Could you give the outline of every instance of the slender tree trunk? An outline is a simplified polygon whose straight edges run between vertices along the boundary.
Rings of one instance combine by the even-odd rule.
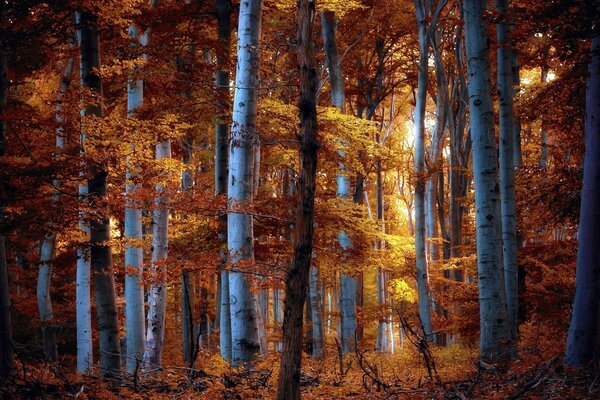
[[[49,226],[49,231],[40,246],[40,262],[38,274],[37,289],[37,298],[39,315],[42,322],[42,336],[44,353],[46,360],[55,360],[57,357],[57,351],[55,333],[52,326],[53,318],[53,311],[50,293],[52,262],[55,256],[56,238],[56,232],[53,226]],[[64,117],[62,105],[62,98],[69,87],[73,68],[73,58],[69,58],[66,63],[59,88],[55,107],[56,137],[55,145],[57,154],[61,153],[65,143],[64,122]],[[52,197],[54,207],[57,207],[60,201],[60,193],[57,189]],[[60,181],[54,179],[53,186],[57,188],[60,187]]]
[[[387,272],[383,269],[378,267],[377,276],[377,299],[381,315],[378,321],[376,348],[377,352],[385,353],[390,351],[389,334],[390,327],[387,315],[388,308],[387,305],[388,301],[387,290]],[[384,211],[384,181],[382,171],[382,164],[381,160],[377,160],[376,165],[376,217],[381,226],[385,234]],[[376,243],[376,249],[382,250],[386,244],[381,240]],[[377,133],[377,142],[381,143],[379,135]]]
[[[281,302],[282,304],[281,295],[281,290],[276,287],[273,291],[273,314],[275,325],[273,331],[276,332],[279,330],[283,321],[282,315]],[[280,352],[282,348],[282,342],[275,342],[275,351]]]
[[[0,376],[7,376],[11,374],[13,370],[13,348],[12,339],[10,294],[9,289],[8,267],[6,260],[5,240],[4,235],[0,235]],[[4,130],[0,133],[4,136]],[[4,126],[4,121],[1,122]]]
[[[426,335],[432,335],[430,300],[427,265],[425,254],[425,167],[424,159],[425,155],[424,143],[425,139],[425,116],[428,76],[429,35],[427,34],[426,15],[423,0],[415,0],[415,5],[419,36],[419,56],[418,85],[414,115],[415,135],[415,162],[414,169],[416,177],[414,203],[415,217],[416,277],[418,294],[419,314]]]
[[[548,150],[549,143],[549,139],[548,132],[546,124],[545,118],[542,114],[541,139],[541,152],[540,156],[539,165],[545,172],[548,168],[549,148]],[[544,64],[541,68],[541,83],[543,84],[547,83],[548,73],[548,66]]]
[[[193,360],[195,352],[197,346],[194,325],[194,314],[193,310],[195,302],[195,289],[193,272],[183,270],[181,274],[181,297],[180,301],[181,307],[182,335],[182,350],[183,360],[189,363]],[[187,193],[193,188],[193,176],[191,168],[192,163],[193,143],[193,139],[191,136],[186,138],[183,144],[183,163],[187,166],[182,175],[182,190]],[[204,309],[200,311],[205,314]],[[201,320],[201,330],[203,329]]]
[[[486,5],[478,0],[465,0],[463,3],[468,72],[469,76],[468,84],[471,134],[473,143],[473,168],[474,172],[476,217],[478,272],[480,315],[480,354],[483,359],[493,360],[508,357],[510,334],[508,325],[502,260],[501,221],[497,150],[495,143],[493,110],[487,30],[482,16],[486,10]]]
[[[463,218],[465,211],[465,198],[467,194],[468,181],[469,177],[467,173],[471,151],[471,140],[469,134],[465,135],[466,125],[466,117],[468,101],[468,92],[463,62],[465,57],[462,36],[462,27],[458,27],[455,36],[455,54],[457,77],[455,96],[458,104],[456,116],[450,136],[449,183],[450,188],[449,205],[449,215],[451,227],[451,238],[450,253],[451,257],[461,257],[463,242]],[[450,278],[459,281],[463,281],[462,270],[458,268],[450,271]]]
[[[241,261],[254,259],[253,220],[251,215],[235,210],[239,203],[253,200],[254,172],[254,155],[257,143],[256,120],[259,80],[259,56],[262,10],[262,0],[248,0],[240,4],[238,35],[238,57],[229,159],[229,173],[228,196],[231,209],[228,213],[228,247],[230,260],[235,264]],[[231,320],[232,365],[236,365],[251,361],[261,348],[259,329],[259,319],[257,298],[244,271],[234,270],[229,273],[230,316]]]
[[[429,151],[429,160],[430,170],[428,174],[429,178],[427,181],[425,191],[425,206],[426,210],[425,214],[427,245],[428,260],[435,262],[440,260],[440,247],[439,240],[440,234],[437,208],[439,181],[441,170],[440,166],[441,156],[442,137],[444,128],[444,104],[445,100],[444,95],[440,93],[443,89],[442,85],[438,85],[438,90],[436,112],[437,117],[433,131]]]
[[[125,350],[126,360],[125,364],[127,372],[134,373],[143,357],[144,349],[145,314],[144,287],[141,281],[143,270],[143,249],[140,244],[143,239],[142,210],[131,200],[127,200],[125,209],[124,232],[125,238],[136,244],[125,244],[125,266],[126,270],[125,279],[125,319],[126,327]],[[144,80],[130,78],[128,82],[127,95],[127,108],[128,116],[132,117],[137,109],[143,104],[144,88]],[[134,165],[129,165],[126,174],[126,195],[131,196],[141,188],[135,181],[139,177]],[[148,32],[138,35],[136,26],[131,26],[129,30],[130,35],[134,41],[138,41],[143,46],[147,46]]]
[[[513,131],[514,129],[513,138],[514,142],[513,149],[514,153],[513,154],[514,164],[515,168],[520,168],[522,160],[521,137],[521,126],[520,119],[518,114],[513,114]],[[512,67],[512,76],[513,94],[520,92],[520,68],[517,56],[513,51],[511,55],[512,61],[511,65]]]
[[[318,80],[314,52],[312,34],[315,5],[312,0],[298,0],[298,32],[297,39],[300,76],[300,97],[299,101],[301,145],[301,168],[298,187],[299,193],[296,209],[296,228],[293,265],[288,275],[284,308],[283,347],[279,375],[277,400],[300,400],[300,379],[302,352],[303,308],[308,287],[313,244],[314,218],[314,202],[315,194],[318,151],[317,132],[317,114],[316,107]]]
[[[9,287],[8,268],[6,255],[4,231],[0,231],[0,376],[7,376],[11,374],[13,370],[13,348],[12,339],[10,294]],[[0,52],[0,114],[3,114],[6,106],[8,94],[9,81],[7,75],[7,59],[4,53]],[[6,131],[6,122],[0,119],[0,158],[5,155],[7,142]],[[0,197],[0,221],[4,219],[4,199]]]
[[[193,360],[197,344],[196,340],[193,308],[195,297],[194,292],[193,275],[188,271],[183,271],[181,275],[181,309],[182,331],[182,344],[183,360],[189,363]]]
[[[345,112],[345,88],[336,40],[336,25],[334,12],[326,11],[321,14],[322,34],[329,73],[329,78],[331,89],[331,97],[332,105],[337,108],[343,113]],[[339,335],[343,353],[349,352],[354,344],[354,336],[357,328],[356,313],[356,295],[358,287],[357,278],[341,273],[340,282],[340,328]],[[337,175],[337,196],[344,199],[350,198],[350,178],[347,174],[345,165],[340,164],[340,171]],[[347,250],[352,248],[352,242],[350,238],[345,232],[340,232],[339,237],[339,242],[343,249]],[[340,151],[342,158],[345,154]]]
[[[217,0],[216,7],[218,26],[219,48],[217,54],[218,69],[216,73],[216,86],[219,99],[219,111],[220,115],[216,125],[215,183],[215,191],[217,196],[225,196],[227,192],[229,127],[226,115],[229,109],[229,72],[231,33],[231,0]],[[220,306],[219,312],[220,346],[221,355],[227,361],[231,362],[231,326],[229,280],[229,272],[221,269],[220,274],[220,290],[218,295]],[[219,240],[224,244],[227,240],[227,216],[225,212],[217,216],[219,223]],[[227,261],[227,254],[223,251],[221,255],[223,262]]]
[[[90,368],[93,364],[93,347],[91,317],[91,276],[90,247],[86,244],[82,244],[77,251],[76,286],[76,315],[77,337],[77,371],[82,374],[90,372]],[[80,211],[79,228],[88,243],[89,239],[90,230],[88,221],[85,219],[84,212]],[[78,193],[80,200],[86,202],[88,193],[88,187],[84,184],[80,184],[78,188]],[[85,134],[82,134],[82,141],[84,140]]]
[[[144,356],[144,371],[148,373],[162,366],[162,355],[164,343],[165,317],[167,296],[166,267],[165,263],[168,256],[168,221],[169,217],[168,196],[163,185],[159,183],[156,188],[155,208],[153,212],[152,229],[153,236],[152,243],[152,264],[150,268],[155,275],[149,290],[148,299],[149,306],[147,318],[147,326]],[[156,160],[159,161],[171,158],[171,144],[169,140],[164,140],[156,145]]]
[[[579,241],[576,274],[576,286],[571,323],[568,334],[565,363],[571,365],[584,365],[590,362],[597,353],[598,312],[600,297],[600,270],[598,266],[600,262],[600,190],[600,36],[597,32],[592,42],[591,58],[586,93],[585,146],[584,171],[578,240]],[[597,2],[596,25],[600,22],[598,18],[600,11],[600,2]]]
[[[312,316],[312,354],[313,358],[320,359],[323,357],[324,345],[324,335],[323,312],[323,306],[321,289],[321,285],[319,277],[319,269],[314,265],[310,270],[310,278],[309,287],[310,301]]]
[[[100,365],[103,374],[108,375],[119,372],[121,358],[116,299],[111,248],[108,244],[110,237],[109,217],[103,213],[99,217],[90,219],[90,253],[91,267],[94,272],[94,283],[99,335]],[[101,77],[96,73],[100,68],[99,37],[98,38],[97,16],[87,11],[81,11],[77,13],[76,23],[78,27],[81,63],[81,75],[83,86],[91,90],[94,97],[86,106],[85,115],[103,117],[101,101],[102,95]],[[94,202],[105,201],[107,192],[107,166],[91,162],[90,169],[91,177],[88,181],[88,195],[93,207],[97,206]]]
[[[514,138],[512,72],[512,56],[508,9],[508,0],[495,0],[496,11],[501,17],[496,25],[498,46],[497,53],[498,65],[497,74],[499,105],[499,144],[500,180],[503,248],[503,265],[505,282],[508,320],[510,331],[510,339],[516,344],[518,333],[518,284],[517,261],[516,226],[516,201],[514,171]]]

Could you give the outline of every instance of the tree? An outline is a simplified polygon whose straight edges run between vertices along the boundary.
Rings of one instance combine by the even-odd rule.
[[[124,221],[124,235],[126,239],[130,239],[132,244],[126,244],[125,257],[125,296],[126,300],[125,311],[126,336],[125,340],[126,370],[130,373],[134,373],[143,357],[144,351],[145,316],[145,304],[144,287],[141,281],[143,270],[143,248],[139,245],[143,239],[142,210],[136,205],[134,200],[127,200]],[[130,77],[127,84],[127,112],[129,117],[133,117],[137,109],[143,105],[144,87],[144,80]],[[135,182],[140,179],[133,164],[128,169],[126,176],[126,192],[128,196],[132,196],[140,189],[140,185]],[[139,34],[137,26],[130,26],[129,33],[134,42],[138,42],[142,46],[147,46],[149,33],[145,32]],[[132,145],[132,151],[136,146]],[[146,59],[145,55],[141,56]]]
[[[101,211],[99,216],[90,218],[90,262],[94,275],[95,296],[99,335],[100,363],[103,374],[109,375],[120,370],[120,344],[118,328],[118,321],[111,249],[109,245],[110,235],[109,217]],[[97,16],[87,11],[78,11],[76,15],[76,24],[79,30],[79,42],[81,62],[81,78],[83,86],[91,91],[93,97],[88,102],[84,113],[86,117],[93,116],[102,118],[103,114],[101,101],[102,95],[101,77],[97,74],[100,67],[99,39],[98,35]],[[91,161],[89,167],[89,173],[91,177],[87,180],[88,198],[93,208],[98,207],[100,202],[107,196],[107,166]]]
[[[503,265],[510,336],[511,341],[516,344],[518,333],[518,290],[516,212],[514,173],[515,164],[514,155],[515,134],[513,112],[513,77],[512,56],[508,8],[507,0],[496,0],[495,4],[497,13],[501,16],[496,25],[498,46],[497,53],[498,64],[497,73],[499,104],[499,150],[501,207],[502,221]]]
[[[9,285],[4,232],[0,232],[0,376],[9,376],[13,369],[13,350],[11,320],[11,311]],[[6,106],[8,93],[9,81],[7,75],[7,59],[4,53],[0,52],[0,114],[3,114]],[[6,132],[6,122],[0,119],[0,156],[5,156],[7,141]],[[0,219],[4,219],[4,199],[0,199]]]
[[[510,346],[510,334],[508,324],[502,258],[500,195],[498,175],[497,149],[495,143],[494,115],[492,99],[488,39],[483,15],[486,10],[485,4],[477,0],[465,0],[463,4],[465,23],[465,36],[468,72],[468,84],[471,134],[473,145],[473,171],[475,186],[475,199],[477,234],[477,257],[480,315],[480,357],[493,360],[507,357]]]
[[[416,176],[414,202],[415,218],[415,242],[416,264],[416,277],[418,293],[419,313],[425,335],[432,335],[432,329],[429,286],[429,282],[425,252],[425,142],[425,114],[428,79],[428,69],[429,47],[430,41],[426,17],[426,5],[425,0],[415,0],[415,10],[419,35],[419,63],[416,101],[414,115],[415,134],[414,153],[414,171]]]
[[[42,323],[42,337],[44,353],[47,360],[55,360],[57,357],[57,351],[55,333],[51,324],[54,318],[53,316],[52,301],[50,294],[50,290],[52,263],[56,253],[56,237],[57,235],[55,227],[49,226],[49,231],[46,235],[40,246],[40,261],[37,285],[37,295],[38,309]],[[57,97],[55,109],[55,119],[57,124],[56,133],[56,155],[60,154],[63,150],[66,141],[64,125],[64,112],[62,104],[62,99],[70,84],[74,61],[72,57],[66,61]],[[56,208],[60,201],[61,194],[59,189],[52,196],[53,204]],[[60,180],[54,180],[52,184],[56,188],[60,188]]]
[[[164,341],[165,319],[167,295],[166,268],[165,264],[168,254],[168,237],[169,211],[167,190],[163,183],[156,183],[156,189],[155,208],[153,212],[152,227],[152,261],[151,270],[155,271],[157,275],[149,290],[148,297],[149,308],[147,318],[147,327],[144,354],[144,369],[147,373],[161,366]],[[163,139],[156,146],[155,155],[157,162],[171,158],[171,143],[169,139]]]
[[[600,239],[600,60],[600,35],[597,30],[594,39],[593,37],[586,91],[585,138],[584,174],[580,213],[576,275],[576,288],[570,327],[568,333],[565,363],[569,365],[585,365],[594,358],[597,346],[598,312],[600,297],[600,270],[597,266],[600,262],[600,247],[597,243]],[[600,12],[600,1],[597,5],[595,21],[598,29],[598,12]]]
[[[244,261],[253,261],[254,255],[253,216],[237,209],[243,204],[252,200],[254,192],[255,172],[254,158],[258,141],[256,129],[256,120],[259,80],[259,58],[262,6],[262,0],[250,0],[240,3],[238,34],[238,55],[233,114],[229,152],[228,196],[229,200],[227,225],[229,258],[236,268],[229,273],[229,303],[231,319],[232,364],[236,365],[251,361],[255,355],[261,351],[259,328],[259,320],[257,299],[251,287],[251,281],[241,268]]]
[[[318,81],[312,34],[315,3],[311,0],[298,0],[298,13],[297,54],[300,73],[300,88],[299,103],[301,146],[301,168],[298,180],[298,198],[296,208],[294,255],[292,267],[288,274],[284,307],[283,342],[277,396],[279,400],[300,399],[300,376],[302,353],[303,312],[311,272],[311,260],[313,252],[314,206],[318,155],[317,128],[317,101]]]
[[[224,197],[227,193],[227,179],[228,173],[227,166],[228,160],[227,147],[229,139],[229,129],[226,117],[229,106],[229,70],[231,39],[231,0],[217,0],[216,7],[218,27],[219,47],[217,54],[218,69],[216,75],[217,94],[219,95],[219,119],[216,126],[215,165],[215,194]],[[220,273],[219,298],[220,310],[219,308],[220,348],[221,354],[225,360],[231,362],[231,317],[229,305],[230,300],[229,285],[229,272],[225,269],[221,269]],[[219,241],[227,243],[227,214],[223,214],[216,216],[219,220]],[[222,252],[221,257],[223,261],[227,261],[227,254]]]
[[[326,11],[321,14],[322,34],[327,61],[331,91],[331,99],[332,105],[340,110],[340,112],[345,113],[346,105],[345,88],[336,38],[336,25],[335,14],[330,11]],[[340,317],[340,345],[344,353],[349,352],[353,345],[355,333],[357,329],[356,310],[358,282],[356,278],[341,272],[340,277],[340,295],[339,299]],[[350,178],[344,164],[340,162],[339,171],[336,175],[337,189],[336,195],[342,199],[350,199]],[[344,252],[352,249],[352,240],[345,231],[339,233],[338,240]],[[340,150],[339,155],[343,159],[345,155],[344,151]]]

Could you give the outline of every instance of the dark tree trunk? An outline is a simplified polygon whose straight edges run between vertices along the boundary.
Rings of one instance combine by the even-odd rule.
[[[576,275],[576,288],[571,323],[568,335],[565,363],[571,365],[581,365],[586,364],[593,359],[597,350],[598,308],[600,297],[600,248],[598,244],[600,240],[600,35],[596,35],[592,43],[591,59],[586,94],[585,143],[584,174],[581,201],[579,233],[578,237],[579,241]],[[600,13],[600,1],[597,6]]]
[[[300,399],[300,377],[304,302],[309,284],[309,275],[313,243],[314,201],[316,186],[317,150],[317,123],[316,104],[318,81],[315,63],[312,34],[315,5],[312,0],[298,0],[298,30],[297,34],[298,58],[300,73],[300,97],[299,102],[301,141],[301,170],[298,181],[298,200],[296,212],[296,228],[293,265],[288,275],[284,307],[283,346],[279,375],[277,400],[293,400]]]
[[[103,212],[90,219],[91,266],[94,273],[94,280],[100,351],[100,365],[103,374],[109,374],[120,371],[120,347],[116,301],[111,250],[108,244],[110,237],[109,217]],[[101,104],[102,90],[101,79],[97,72],[100,66],[99,40],[97,22],[97,16],[88,12],[78,12],[77,24],[79,29],[80,35],[81,77],[84,87],[90,90],[93,97],[87,101],[85,116],[93,116],[102,117],[103,113]],[[106,199],[107,189],[107,166],[92,161],[89,166],[90,177],[88,181],[89,199],[93,208],[98,209]]]
[[[4,232],[0,232],[0,376],[7,376],[13,371],[13,363],[12,334],[10,312],[10,295],[8,281],[8,272],[6,258],[5,243]],[[6,56],[0,52],[0,114],[3,114],[7,99],[9,82],[7,76],[7,63]],[[6,147],[6,143],[5,120],[0,120],[0,156],[4,156]],[[4,199],[0,199],[0,219],[3,218]]]

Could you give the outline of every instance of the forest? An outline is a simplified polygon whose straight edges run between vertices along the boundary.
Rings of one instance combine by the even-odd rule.
[[[600,0],[5,0],[0,3],[0,396],[4,399],[529,399],[600,399]]]

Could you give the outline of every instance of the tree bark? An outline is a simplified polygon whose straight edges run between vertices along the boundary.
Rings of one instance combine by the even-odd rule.
[[[510,338],[513,343],[517,343],[518,331],[518,285],[517,262],[516,223],[516,202],[514,168],[514,143],[513,98],[512,55],[508,8],[508,0],[495,0],[496,12],[501,16],[496,25],[498,47],[497,52],[498,65],[497,74],[499,105],[499,149],[502,227],[503,249],[503,264]]]
[[[187,362],[192,362],[195,354],[196,346],[198,346],[196,339],[194,321],[195,288],[193,272],[185,270],[181,272],[181,291],[180,295],[182,330],[182,352],[183,360]],[[193,185],[193,176],[191,168],[193,157],[193,139],[190,134],[185,140],[183,144],[183,162],[186,167],[182,174],[182,190],[186,193],[192,189]],[[202,309],[201,314],[206,310]],[[204,329],[201,325],[200,329]]]
[[[56,231],[50,223],[49,230],[40,246],[40,260],[37,285],[37,295],[38,309],[42,326],[42,336],[44,355],[47,360],[55,360],[57,357],[57,351],[55,333],[52,325],[53,315],[52,300],[50,294],[52,267],[52,261],[55,256],[56,240]],[[65,143],[64,122],[64,117],[62,105],[62,99],[70,84],[73,67],[74,58],[69,58],[66,62],[59,87],[55,109],[55,121],[57,125],[55,142],[56,154],[61,153]],[[56,190],[52,197],[54,207],[58,207],[60,200],[60,191]],[[59,180],[55,179],[53,183],[54,188],[59,188],[61,184]]]
[[[240,3],[238,34],[238,57],[229,158],[229,174],[228,187],[229,207],[227,225],[229,257],[235,268],[240,261],[254,260],[253,220],[251,215],[234,210],[240,203],[252,201],[254,181],[254,159],[255,147],[258,142],[256,128],[256,120],[259,80],[259,56],[262,10],[262,0],[251,0]],[[259,319],[257,299],[245,272],[234,269],[229,274],[229,284],[232,352],[231,359],[233,365],[250,362],[260,350]]]
[[[216,73],[216,86],[219,99],[219,111],[220,115],[216,125],[215,181],[215,195],[223,196],[227,195],[228,160],[228,153],[229,130],[227,114],[229,109],[229,71],[231,36],[231,15],[232,9],[231,0],[217,0],[216,7],[218,26],[219,48],[217,55],[218,69]],[[229,271],[220,269],[220,291],[218,296],[220,305],[219,310],[220,349],[222,357],[227,361],[231,362],[231,325],[229,283]],[[220,213],[217,217],[219,221],[219,241],[225,244],[227,240],[227,213]],[[224,250],[221,255],[223,263],[227,261],[227,255]]]
[[[463,218],[466,210],[465,201],[470,178],[467,173],[471,151],[471,139],[469,135],[465,135],[466,127],[466,116],[468,104],[468,92],[463,62],[465,58],[462,36],[462,27],[457,27],[455,37],[456,87],[454,97],[457,104],[456,111],[450,134],[449,183],[450,188],[449,205],[449,213],[451,228],[451,238],[450,253],[451,257],[461,257],[463,242]],[[462,270],[458,268],[450,272],[451,279],[462,281]]]
[[[586,98],[584,175],[581,202],[576,275],[576,287],[571,322],[568,334],[565,363],[569,365],[584,365],[590,362],[596,354],[597,348],[598,313],[600,297],[600,248],[598,244],[600,240],[600,36],[597,32],[592,42],[591,59],[589,69],[590,75],[587,81]],[[596,13],[596,27],[599,22],[600,2],[598,2]]]
[[[502,260],[500,193],[498,177],[498,160],[494,131],[494,120],[487,30],[482,16],[486,10],[486,5],[478,0],[465,0],[463,4],[468,72],[469,77],[468,82],[471,134],[473,143],[473,171],[475,186],[477,253],[480,314],[480,355],[482,359],[495,360],[508,357],[510,335],[507,317],[506,300]]]
[[[549,139],[548,132],[544,115],[542,115],[541,132],[541,152],[540,156],[539,165],[544,172],[548,169],[549,155],[549,148],[548,150],[549,143]],[[548,65],[543,64],[541,68],[541,83],[546,84],[548,80]],[[545,230],[544,228],[541,229]]]
[[[416,278],[418,295],[419,315],[426,335],[432,335],[432,328],[430,304],[431,304],[429,288],[427,265],[425,253],[425,167],[424,159],[425,155],[424,143],[425,139],[425,116],[428,76],[429,35],[427,33],[425,6],[422,0],[415,0],[415,6],[419,39],[419,54],[418,85],[414,115],[415,135],[415,162],[414,169],[416,177],[414,202],[415,216]]]
[[[0,376],[7,376],[11,374],[13,370],[13,354],[10,295],[9,284],[7,259],[6,258],[5,239],[4,232],[0,230]],[[3,114],[6,106],[8,94],[9,82],[7,75],[7,59],[4,53],[0,52],[0,114]],[[6,122],[0,119],[0,157],[5,155],[7,141],[6,132]],[[4,219],[4,199],[0,197],[0,220]]]
[[[312,314],[312,356],[316,359],[322,359],[324,350],[324,335],[323,312],[323,304],[320,278],[319,277],[319,271],[316,266],[312,266],[310,270],[309,290],[310,304],[310,310]]]
[[[343,113],[345,112],[345,88],[336,39],[336,30],[337,26],[334,12],[326,11],[321,14],[322,33],[331,89],[331,101],[333,106],[337,108]],[[340,329],[339,334],[342,351],[347,354],[354,345],[354,338],[357,327],[356,310],[358,282],[356,278],[345,274],[341,272],[340,279]],[[337,196],[343,199],[350,199],[350,178],[347,174],[345,165],[340,163],[340,170],[337,174]],[[340,244],[344,251],[352,249],[352,241],[346,232],[340,232],[338,239]],[[343,158],[344,152],[340,151],[339,155]]]
[[[294,249],[294,262],[287,279],[283,330],[283,347],[279,375],[277,400],[300,400],[300,377],[302,352],[303,308],[307,291],[309,287],[309,276],[312,256],[314,221],[314,201],[316,188],[317,154],[318,147],[317,138],[317,116],[316,105],[318,82],[312,34],[315,5],[312,0],[298,0],[298,19],[297,50],[300,73],[300,97],[299,102],[301,145],[301,169],[298,182],[298,202],[296,208],[296,229]]]
[[[144,349],[145,314],[144,287],[141,281],[143,270],[143,249],[140,245],[143,238],[142,211],[132,200],[126,200],[124,227],[124,235],[127,240],[133,240],[136,244],[125,244],[125,266],[126,270],[125,279],[125,321],[126,325],[125,352],[126,358],[125,365],[128,373],[134,373],[143,357]],[[130,78],[128,82],[127,95],[127,108],[128,116],[132,117],[137,109],[143,104],[144,88],[144,80]],[[126,174],[126,196],[131,196],[141,188],[134,181],[139,177],[134,165],[129,165]],[[136,26],[132,26],[129,30],[130,35],[134,41],[138,41],[143,46],[147,46],[148,32],[138,35]]]
[[[102,213],[98,217],[90,219],[89,227],[90,233],[90,258],[91,268],[94,272],[94,283],[99,335],[100,363],[102,374],[107,376],[120,371],[120,344],[118,328],[118,320],[111,248],[108,244],[110,237],[110,226],[108,216]],[[97,16],[87,11],[78,11],[76,18],[76,24],[78,29],[81,63],[81,78],[83,86],[91,90],[94,98],[86,105],[85,116],[103,117],[101,101],[102,95],[101,77],[96,73],[100,68],[99,37],[98,38]],[[88,197],[93,207],[106,199],[107,191],[107,166],[92,162],[89,167],[90,178],[87,183]]]
[[[154,281],[149,288],[148,299],[149,306],[147,318],[147,325],[144,356],[144,372],[148,373],[154,371],[162,365],[162,355],[164,343],[165,318],[167,295],[166,268],[165,262],[168,256],[168,221],[169,217],[168,198],[163,184],[158,183],[156,189],[155,208],[153,212],[152,227],[152,264],[150,268],[155,274]],[[169,140],[164,140],[156,145],[156,160],[158,161],[171,158],[171,144]]]

